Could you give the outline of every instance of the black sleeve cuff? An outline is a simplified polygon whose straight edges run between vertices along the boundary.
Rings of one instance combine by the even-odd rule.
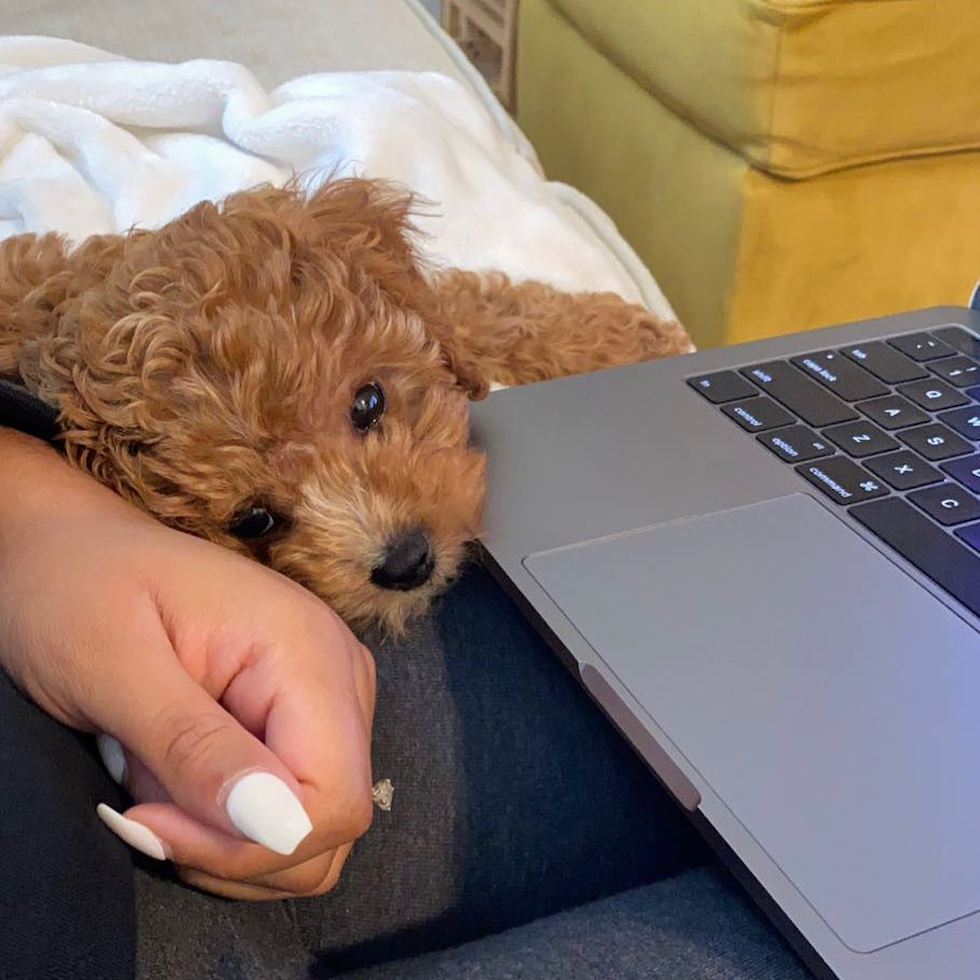
[[[0,379],[0,426],[12,428],[46,441],[52,441],[59,431],[57,423],[58,410],[35,396],[22,386],[7,380]]]

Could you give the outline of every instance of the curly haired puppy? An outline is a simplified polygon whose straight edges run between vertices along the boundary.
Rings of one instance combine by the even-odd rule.
[[[18,379],[58,410],[64,447],[70,461],[168,524],[253,556],[311,588],[354,625],[376,620],[396,631],[453,577],[468,541],[478,535],[484,486],[484,458],[469,448],[467,398],[483,397],[492,382],[515,385],[689,350],[689,339],[676,322],[664,322],[610,294],[565,295],[547,286],[458,271],[424,276],[410,243],[411,197],[377,182],[354,179],[330,182],[308,197],[295,188],[263,188],[233,195],[220,206],[205,202],[159,230],[92,238],[72,250],[56,235],[15,237],[0,244],[0,375]]]

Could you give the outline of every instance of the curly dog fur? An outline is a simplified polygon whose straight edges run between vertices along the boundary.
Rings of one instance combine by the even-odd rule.
[[[513,385],[673,354],[689,349],[689,338],[676,322],[665,322],[611,294],[566,295],[540,283],[513,284],[506,277],[451,270],[426,276],[411,245],[411,197],[379,182],[352,179],[331,181],[308,197],[295,188],[262,188],[230,196],[221,206],[204,202],[159,230],[92,238],[72,250],[56,235],[14,237],[0,244],[0,375],[18,379],[60,411],[61,437],[69,460],[167,524],[253,556],[311,588],[354,625],[377,620],[396,631],[454,576],[468,541],[478,536],[484,487],[484,458],[468,446],[467,398],[484,397],[492,382]],[[429,561],[426,580],[403,588],[380,587],[372,576],[399,537],[414,529],[424,532]],[[368,382],[380,386],[385,410],[377,424],[361,432],[351,424],[351,400]],[[276,519],[269,532],[244,541],[233,532],[238,514],[261,506]]]

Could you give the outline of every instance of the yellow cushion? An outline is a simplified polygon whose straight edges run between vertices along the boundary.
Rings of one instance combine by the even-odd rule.
[[[912,158],[841,170],[807,180],[789,180],[755,169],[744,157],[683,120],[587,42],[548,0],[522,0],[518,52],[518,121],[531,138],[549,175],[580,187],[604,207],[652,271],[698,345],[702,348],[924,306],[964,303],[980,272],[980,240],[973,217],[980,214],[980,156],[977,152]],[[561,98],[555,96],[554,79],[561,79]]]
[[[789,182],[749,168],[743,181],[740,237],[734,277],[728,288],[728,319],[724,339],[735,342],[936,305],[964,305],[980,273],[980,243],[973,217],[980,214],[980,157],[974,153],[908,159],[832,173],[806,181]]]
[[[659,100],[713,138],[736,150],[755,166],[780,176],[803,177],[871,161],[980,146],[980,2],[976,0],[601,0],[552,0],[552,6],[595,48]]]
[[[699,347],[723,343],[728,287],[734,274],[740,217],[742,176],[749,165],[734,153],[702,137],[589,46],[546,0],[521,0],[518,47],[518,121],[531,138],[548,175],[583,189],[614,218],[620,231],[645,261]],[[562,98],[556,98],[553,80],[563,78]]]

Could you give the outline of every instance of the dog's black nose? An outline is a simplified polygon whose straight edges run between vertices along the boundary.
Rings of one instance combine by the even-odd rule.
[[[419,587],[429,579],[435,566],[427,537],[421,528],[415,528],[392,538],[389,542],[382,562],[372,570],[371,579],[374,584],[387,589],[406,591]]]

